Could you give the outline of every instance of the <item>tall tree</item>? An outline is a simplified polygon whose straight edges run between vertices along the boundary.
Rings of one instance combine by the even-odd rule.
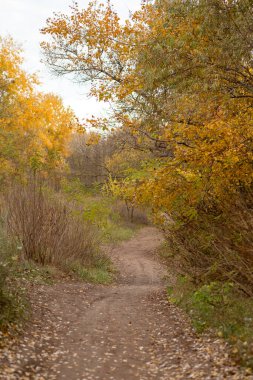
[[[114,104],[114,118],[116,123],[137,137],[139,145],[145,146],[155,155],[148,168],[149,174],[140,184],[140,199],[149,201],[157,211],[164,210],[186,217],[195,217],[203,202],[211,207],[216,203],[223,204],[223,200],[243,191],[249,191],[252,184],[252,82],[253,78],[252,55],[252,5],[250,0],[229,1],[225,0],[201,1],[158,0],[153,2],[143,2],[141,9],[123,23],[108,1],[106,6],[92,1],[84,11],[72,6],[70,15],[58,15],[48,21],[43,33],[50,35],[51,41],[42,45],[48,66],[59,75],[71,73],[80,81],[91,81],[91,94],[102,100],[111,100]]]

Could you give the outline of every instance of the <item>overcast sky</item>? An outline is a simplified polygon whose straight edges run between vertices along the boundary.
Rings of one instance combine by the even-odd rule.
[[[68,7],[72,2],[72,0],[0,0],[0,36],[10,35],[18,42],[22,44],[24,50],[25,64],[25,69],[31,72],[37,72],[43,84],[42,87],[44,91],[56,93],[62,97],[65,105],[69,105],[73,108],[77,115],[81,118],[93,115],[99,115],[105,111],[105,107],[93,99],[87,98],[87,88],[82,87],[74,84],[68,79],[53,77],[45,66],[41,62],[40,42],[43,38],[40,33],[40,29],[44,26],[47,18],[53,15],[53,12],[68,12]],[[111,0],[121,17],[126,18],[130,12],[138,9],[141,0]],[[89,0],[78,0],[79,5],[84,8],[88,4]]]

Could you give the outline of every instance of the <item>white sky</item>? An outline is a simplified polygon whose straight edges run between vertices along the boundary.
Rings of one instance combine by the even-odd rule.
[[[40,42],[43,38],[40,33],[40,29],[44,26],[47,18],[53,15],[53,12],[67,12],[72,0],[0,0],[0,36],[11,35],[17,42],[22,44],[24,51],[25,65],[25,69],[30,72],[37,72],[42,83],[42,89],[46,92],[54,92],[62,97],[65,105],[70,105],[74,110],[77,115],[81,118],[102,114],[106,109],[105,105],[98,103],[93,99],[87,97],[87,93],[88,89],[74,84],[69,80],[63,77],[59,78],[53,76],[41,61],[42,57],[40,50]],[[138,9],[141,0],[111,0],[121,17],[126,18],[130,12]],[[85,8],[90,0],[78,0],[80,7]]]

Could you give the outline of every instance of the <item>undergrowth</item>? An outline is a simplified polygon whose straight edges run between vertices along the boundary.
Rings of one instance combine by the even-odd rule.
[[[253,224],[251,203],[252,195],[247,193],[239,195],[235,203],[219,205],[213,204],[212,208],[208,207],[204,208],[204,202],[199,209],[197,215],[186,220],[175,217],[167,217],[163,225],[166,241],[160,252],[161,257],[175,277],[175,282],[168,290],[170,300],[180,306],[188,313],[197,332],[210,331],[227,340],[231,346],[231,353],[235,361],[253,370],[253,290],[252,229]]]
[[[8,328],[17,324],[25,317],[27,310],[27,301],[25,295],[25,290],[22,284],[17,275],[17,248],[10,242],[1,229],[0,232],[0,331],[4,331]]]
[[[253,369],[253,301],[244,295],[237,289],[233,283],[229,283],[213,282],[196,288],[188,277],[182,276],[178,280],[174,287],[168,287],[168,294],[170,301],[179,306],[188,313],[192,321],[192,325],[197,333],[208,331],[228,341],[231,345],[231,354],[237,363]]]
[[[74,201],[79,205],[79,209],[82,216],[83,220],[90,223],[98,228],[101,244],[105,244],[116,243],[121,241],[130,239],[138,228],[142,225],[139,221],[131,224],[124,210],[124,205],[113,198],[102,192],[101,187],[95,186],[88,188],[81,183],[77,178],[73,180],[63,181],[62,186],[67,199]]]
[[[29,315],[29,303],[27,299],[27,288],[31,285],[50,285],[57,281],[67,280],[82,281],[98,284],[109,284],[114,281],[116,273],[111,261],[102,251],[102,246],[113,244],[131,238],[140,225],[131,223],[122,216],[121,209],[115,206],[111,198],[100,194],[100,190],[95,187],[88,189],[77,180],[73,181],[64,181],[60,192],[56,192],[50,187],[37,183],[26,186],[16,185],[15,191],[9,192],[7,197],[2,200],[0,235],[0,331],[4,331],[12,325],[16,325]]]

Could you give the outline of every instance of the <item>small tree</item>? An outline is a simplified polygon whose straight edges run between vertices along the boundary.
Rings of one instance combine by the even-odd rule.
[[[131,223],[133,223],[134,217],[134,213],[137,203],[137,196],[136,198],[137,192],[136,194],[137,186],[136,181],[128,179],[124,179],[119,181],[114,179],[113,180],[110,176],[109,180],[105,186],[106,192],[124,201],[127,211],[128,218],[130,219]]]

